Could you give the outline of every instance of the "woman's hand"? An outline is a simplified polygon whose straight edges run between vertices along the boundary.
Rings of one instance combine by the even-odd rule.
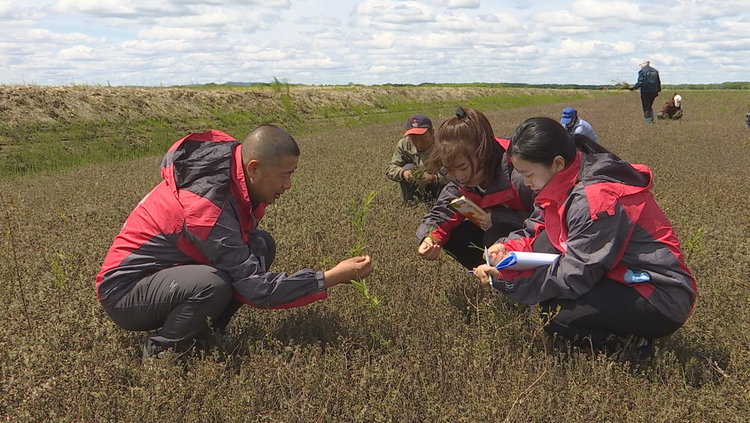
[[[476,218],[480,225],[480,228],[484,231],[485,231],[492,227],[491,211],[487,211],[484,216],[478,216],[477,214]]]
[[[439,256],[441,248],[431,237],[426,237],[419,246],[417,251],[419,255],[423,258],[427,260],[436,260]]]
[[[497,281],[499,276],[499,271],[492,266],[484,264],[477,267],[473,269],[473,275],[479,279],[480,284],[485,285],[490,285],[490,275],[493,281]]]
[[[498,263],[508,256],[508,252],[503,243],[493,245],[488,248],[489,260],[490,264],[493,266],[497,265]]]

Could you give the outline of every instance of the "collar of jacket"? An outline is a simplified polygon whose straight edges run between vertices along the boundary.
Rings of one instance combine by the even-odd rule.
[[[241,149],[241,144],[238,144],[233,153],[231,168],[231,173],[230,194],[236,199],[241,210],[249,215],[255,213],[256,223],[262,216],[267,203],[259,203],[254,211],[252,205],[247,188],[244,172]]]
[[[556,173],[552,178],[539,193],[534,201],[543,209],[552,204],[560,204],[568,197],[570,189],[576,185],[580,170],[582,157],[581,152],[577,152],[575,158],[562,170]]]

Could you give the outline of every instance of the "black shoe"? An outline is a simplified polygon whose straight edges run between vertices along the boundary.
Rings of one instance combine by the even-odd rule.
[[[634,359],[641,361],[649,359],[654,357],[655,351],[655,344],[653,339],[643,338],[639,338],[636,343],[633,351],[633,355]]]

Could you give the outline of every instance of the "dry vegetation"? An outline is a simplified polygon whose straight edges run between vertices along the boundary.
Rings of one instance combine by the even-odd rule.
[[[321,268],[345,257],[360,237],[349,222],[351,201],[377,191],[367,216],[363,252],[373,255],[376,267],[367,288],[382,301],[373,314],[364,299],[347,286],[334,287],[328,299],[303,308],[280,311],[241,309],[230,330],[239,347],[229,355],[215,350],[188,358],[183,366],[162,362],[140,363],[141,334],[121,330],[108,319],[95,299],[94,277],[112,239],[133,207],[159,180],[158,157],[81,167],[62,172],[0,179],[0,188],[11,222],[2,210],[3,235],[0,239],[0,295],[6,316],[0,323],[0,419],[13,422],[34,421],[312,421],[736,421],[750,421],[750,170],[750,137],[744,127],[744,92],[684,92],[685,116],[682,123],[659,122],[648,127],[642,120],[637,93],[571,103],[594,126],[602,143],[630,161],[649,164],[655,175],[655,195],[676,227],[700,289],[693,317],[676,334],[658,341],[656,358],[649,364],[634,364],[613,358],[549,350],[535,308],[514,307],[496,298],[445,256],[436,263],[423,262],[416,257],[414,232],[425,209],[401,207],[398,186],[383,177],[383,168],[402,132],[401,123],[322,132],[298,137],[303,157],[292,188],[268,212],[261,225],[275,235],[279,245],[276,270],[293,271],[303,267]],[[543,115],[557,118],[565,103],[487,113],[499,136],[507,136],[526,117]]]

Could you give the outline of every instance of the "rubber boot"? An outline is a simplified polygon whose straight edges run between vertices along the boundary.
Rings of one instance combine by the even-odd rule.
[[[647,115],[645,118],[646,122],[650,124],[651,123],[653,123],[654,117],[653,113],[652,111],[645,114]]]

